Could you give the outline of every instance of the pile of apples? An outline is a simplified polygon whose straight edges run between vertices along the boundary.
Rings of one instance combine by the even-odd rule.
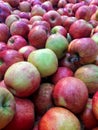
[[[0,130],[98,130],[98,0],[30,0],[0,0]]]

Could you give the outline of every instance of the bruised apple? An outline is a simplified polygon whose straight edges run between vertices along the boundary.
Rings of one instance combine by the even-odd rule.
[[[56,106],[60,106],[64,107],[68,109],[74,113],[76,114],[77,112],[77,114],[81,112],[84,108],[87,102],[88,98],[88,92],[87,87],[84,82],[77,78],[73,77],[66,77],[61,79],[56,83],[55,87],[54,85],[53,94],[53,99]]]
[[[74,75],[77,79],[78,78],[83,81],[86,85],[88,89],[88,91],[90,94],[94,94],[97,90],[98,92],[98,66],[94,64],[86,64],[88,65],[84,65],[80,67],[75,71]]]
[[[60,107],[52,107],[54,108],[50,108],[42,117],[39,122],[38,130],[80,130],[81,128],[80,123],[77,117],[71,112],[67,109]]]

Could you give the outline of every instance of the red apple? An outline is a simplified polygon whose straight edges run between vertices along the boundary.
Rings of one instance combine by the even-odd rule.
[[[39,130],[66,130],[64,129],[69,130],[73,130],[71,129],[76,130],[80,130],[81,128],[80,123],[78,119],[72,112],[67,109],[60,107],[52,107],[54,108],[50,108],[42,117],[39,122],[38,129]]]
[[[24,99],[15,97],[16,105],[16,111],[14,117],[10,123],[3,129],[6,130],[13,130],[11,129],[16,130],[29,130],[33,128],[35,117],[35,115],[34,110],[35,112],[34,108],[34,104],[28,99]]]
[[[42,21],[42,16],[38,15],[34,15],[36,16],[32,16],[29,21],[29,22],[31,25],[36,21]]]
[[[57,25],[61,25],[62,22],[60,14],[56,11],[55,10],[51,10],[47,12],[43,15],[43,20],[47,21],[50,25],[52,27],[56,26]]]
[[[66,7],[64,6],[67,4],[67,0],[59,0],[58,3],[57,7],[60,8]]]
[[[91,21],[92,19],[98,21],[98,10],[96,10],[91,16]]]
[[[73,72],[70,68],[66,67],[58,67],[57,71],[50,77],[52,82],[54,83],[52,84],[56,84],[61,78],[72,76],[73,76]]]
[[[31,10],[31,3],[28,1],[23,1],[19,3],[19,7],[18,7],[21,12],[30,12]]]
[[[90,130],[95,127],[97,126],[98,122],[94,115],[93,111],[92,110],[92,98],[88,98],[88,100],[86,106],[83,111],[80,115],[80,119],[82,120],[84,127]]]
[[[29,13],[27,12],[21,12],[20,11],[19,16],[21,19],[19,20],[26,19],[28,20],[28,24],[29,22],[30,17],[31,17]]]
[[[80,19],[78,20],[77,20],[71,25],[69,29],[69,33],[72,37],[73,39],[85,37],[90,37],[93,27],[92,25],[85,20],[84,19]],[[84,34],[84,32],[85,32],[85,33]]]
[[[29,96],[37,90],[40,84],[41,79],[40,74],[36,67],[32,64],[26,61],[23,61],[15,63],[8,68],[4,76],[4,81],[10,91],[15,95],[19,97],[25,97]],[[11,76],[12,75],[14,76]]]
[[[0,117],[3,117],[1,118],[0,119],[0,129],[2,129],[9,124],[14,117],[16,110],[16,103],[14,97],[11,92],[6,89],[7,88],[1,87],[0,88]]]
[[[16,6],[16,9],[19,5],[20,0],[4,0],[2,1],[9,3],[14,9]]]
[[[11,36],[12,35],[20,35],[24,37],[25,38],[27,38],[28,32],[29,34],[29,29],[28,24],[22,21],[23,20],[17,20],[19,21],[15,21],[11,24],[10,29]]]
[[[61,106],[66,108],[76,114],[81,113],[84,108],[87,102],[88,98],[88,91],[87,87],[84,82],[77,78],[70,76],[72,77],[65,77],[59,80],[54,87],[53,92],[53,99],[56,106]]]
[[[20,35],[14,35],[10,37],[7,42],[7,46],[9,49],[18,50],[22,47],[26,46],[28,44],[24,37],[23,37]]]
[[[90,5],[97,5],[98,7],[98,1],[96,0],[91,0]]]
[[[3,23],[0,23],[0,42],[7,42],[7,41],[10,36],[9,29],[7,25]]]
[[[4,50],[7,50],[8,48],[6,43],[4,42],[0,42],[0,52]]]
[[[98,91],[96,91],[93,96],[92,101],[92,106],[93,112],[97,120],[98,120]],[[97,121],[97,123],[98,123],[98,122]]]
[[[47,11],[46,12],[50,10],[53,10],[53,6],[51,2],[49,1],[45,1],[41,4],[42,8],[43,8]]]

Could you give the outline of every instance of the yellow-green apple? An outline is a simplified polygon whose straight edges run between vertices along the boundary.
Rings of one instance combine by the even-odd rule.
[[[98,53],[98,46],[94,40],[93,40],[89,37],[85,37],[81,38],[73,39],[70,43],[68,47],[68,51],[72,56],[73,54],[72,58],[74,63],[74,57],[75,55],[75,59],[76,61],[76,57],[80,63],[83,64],[93,63],[95,60]]]
[[[5,73],[5,72],[9,66],[13,64],[14,63],[21,61],[25,60],[24,59],[22,55],[22,53],[21,55],[18,51],[14,50],[9,49],[11,50],[7,49],[0,52],[0,81],[2,79]]]
[[[59,66],[61,67],[58,67],[57,71],[52,75],[50,77],[53,84],[55,84],[62,78],[66,77],[73,76],[73,72],[70,68],[66,67],[65,67]]]
[[[29,96],[37,90],[40,84],[41,79],[40,74],[36,67],[32,64],[26,61],[23,61],[15,63],[8,68],[4,76],[4,81],[10,91],[15,95],[19,97],[25,97]],[[11,76],[12,75],[14,76]]]
[[[17,8],[19,5],[20,0],[2,0],[5,2],[9,3],[13,8]]]
[[[80,118],[84,126],[84,128],[91,130],[93,128],[97,126],[98,122],[94,115],[93,111],[92,110],[92,98],[88,98],[87,104],[86,105],[83,111],[80,115]]]
[[[37,25],[32,28],[31,29],[29,32],[28,36],[28,40],[30,44],[30,45],[34,46],[34,47],[39,49],[40,48],[44,48],[45,46],[46,41],[48,36],[48,34],[46,30],[47,30],[45,26],[41,25]]]
[[[46,41],[45,48],[48,48],[52,50],[56,55],[58,59],[62,58],[66,53],[68,48],[68,42],[67,38],[62,35],[59,33],[54,33],[56,34],[51,34],[47,39]]]
[[[5,3],[4,2],[0,2],[0,23],[4,23],[7,16],[9,16],[11,13],[11,9],[9,9],[9,7],[5,5]],[[0,30],[1,30],[1,29],[0,28]]]
[[[20,19],[19,15],[13,14],[12,14],[6,17],[8,18],[5,19],[5,23],[10,29],[10,25],[15,21],[19,20]]]
[[[0,23],[0,42],[7,42],[7,41],[10,36],[10,34],[8,26],[4,23]]]
[[[51,50],[47,48],[42,48],[44,49],[39,49],[34,51],[29,54],[28,58],[28,62],[29,62],[36,66],[39,71],[41,75],[41,77],[46,77],[51,75],[56,72],[56,71],[58,67],[58,60],[56,54]]]
[[[13,35],[20,35],[24,37],[25,38],[27,38],[27,36],[29,32],[29,28],[28,24],[22,21],[23,20],[17,20],[19,21],[15,21],[11,24],[10,29],[10,34]]]
[[[73,39],[86,37],[90,37],[93,27],[90,23],[83,19],[79,19],[77,20],[71,25],[69,29],[69,33],[72,37]],[[84,34],[84,32],[85,32],[85,33]]]
[[[16,130],[31,130],[33,128],[35,117],[35,113],[34,106],[33,101],[32,103],[29,99],[25,98],[25,99],[15,97],[16,107],[16,111],[14,117],[11,121],[4,129],[5,130],[13,130],[11,129]]]
[[[61,106],[66,108],[76,114],[77,114],[83,111],[84,108],[87,102],[88,98],[88,91],[87,87],[84,82],[79,79],[72,76],[68,76],[70,77],[66,77],[59,80],[55,85],[53,91],[53,99],[56,106]]]
[[[0,52],[4,50],[7,50],[8,48],[6,43],[4,42],[0,42]]]
[[[10,123],[14,116],[16,111],[16,104],[15,99],[11,92],[5,88],[4,87],[0,87],[0,118],[1,116],[0,121],[0,129],[2,129]]]
[[[78,78],[83,81],[86,85],[88,89],[88,91],[90,94],[94,94],[97,90],[98,92],[98,79],[97,81],[98,77],[98,72],[97,74],[98,70],[98,66],[94,64],[86,64],[88,65],[84,65],[80,67],[75,71],[74,75],[77,79]]]
[[[42,117],[39,122],[38,129],[39,130],[53,130],[51,129],[56,130],[80,130],[81,128],[79,119],[70,111],[69,110],[62,107],[52,107],[54,108],[50,108]]]
[[[18,50],[23,56],[25,61],[26,60],[27,61],[29,55],[32,51],[36,50],[36,48],[30,45],[27,45],[22,47]]]
[[[34,104],[35,108],[35,111],[37,116],[41,116],[50,108],[54,106],[52,98],[52,93],[54,85],[48,82],[44,83],[41,83],[39,89],[31,96],[33,96],[32,100]]]
[[[27,1],[24,1],[20,2],[18,7],[21,12],[30,12],[31,10],[31,3]]]
[[[10,36],[10,37],[7,42],[7,46],[9,49],[18,50],[22,47],[27,46],[25,45],[29,45],[28,44],[25,38],[20,35],[14,35]]]
[[[61,25],[57,25],[52,28],[51,29],[51,34],[59,33],[64,36],[66,37],[67,35],[67,31],[65,27]]]
[[[54,10],[51,10],[47,12],[43,15],[43,20],[47,21],[50,25],[52,27],[56,26],[57,25],[61,25],[62,23],[61,16],[58,12]]]
[[[97,120],[98,121],[98,91],[95,92],[92,98],[92,109],[93,109],[93,112]],[[98,122],[97,123],[98,123]]]
[[[51,2],[49,1],[44,1],[44,3],[43,1],[41,5],[42,7],[43,8],[47,11],[46,12],[50,10],[53,10],[53,6]]]

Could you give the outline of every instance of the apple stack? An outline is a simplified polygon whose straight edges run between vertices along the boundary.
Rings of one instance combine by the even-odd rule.
[[[0,0],[0,130],[98,130],[98,0],[31,0]]]

